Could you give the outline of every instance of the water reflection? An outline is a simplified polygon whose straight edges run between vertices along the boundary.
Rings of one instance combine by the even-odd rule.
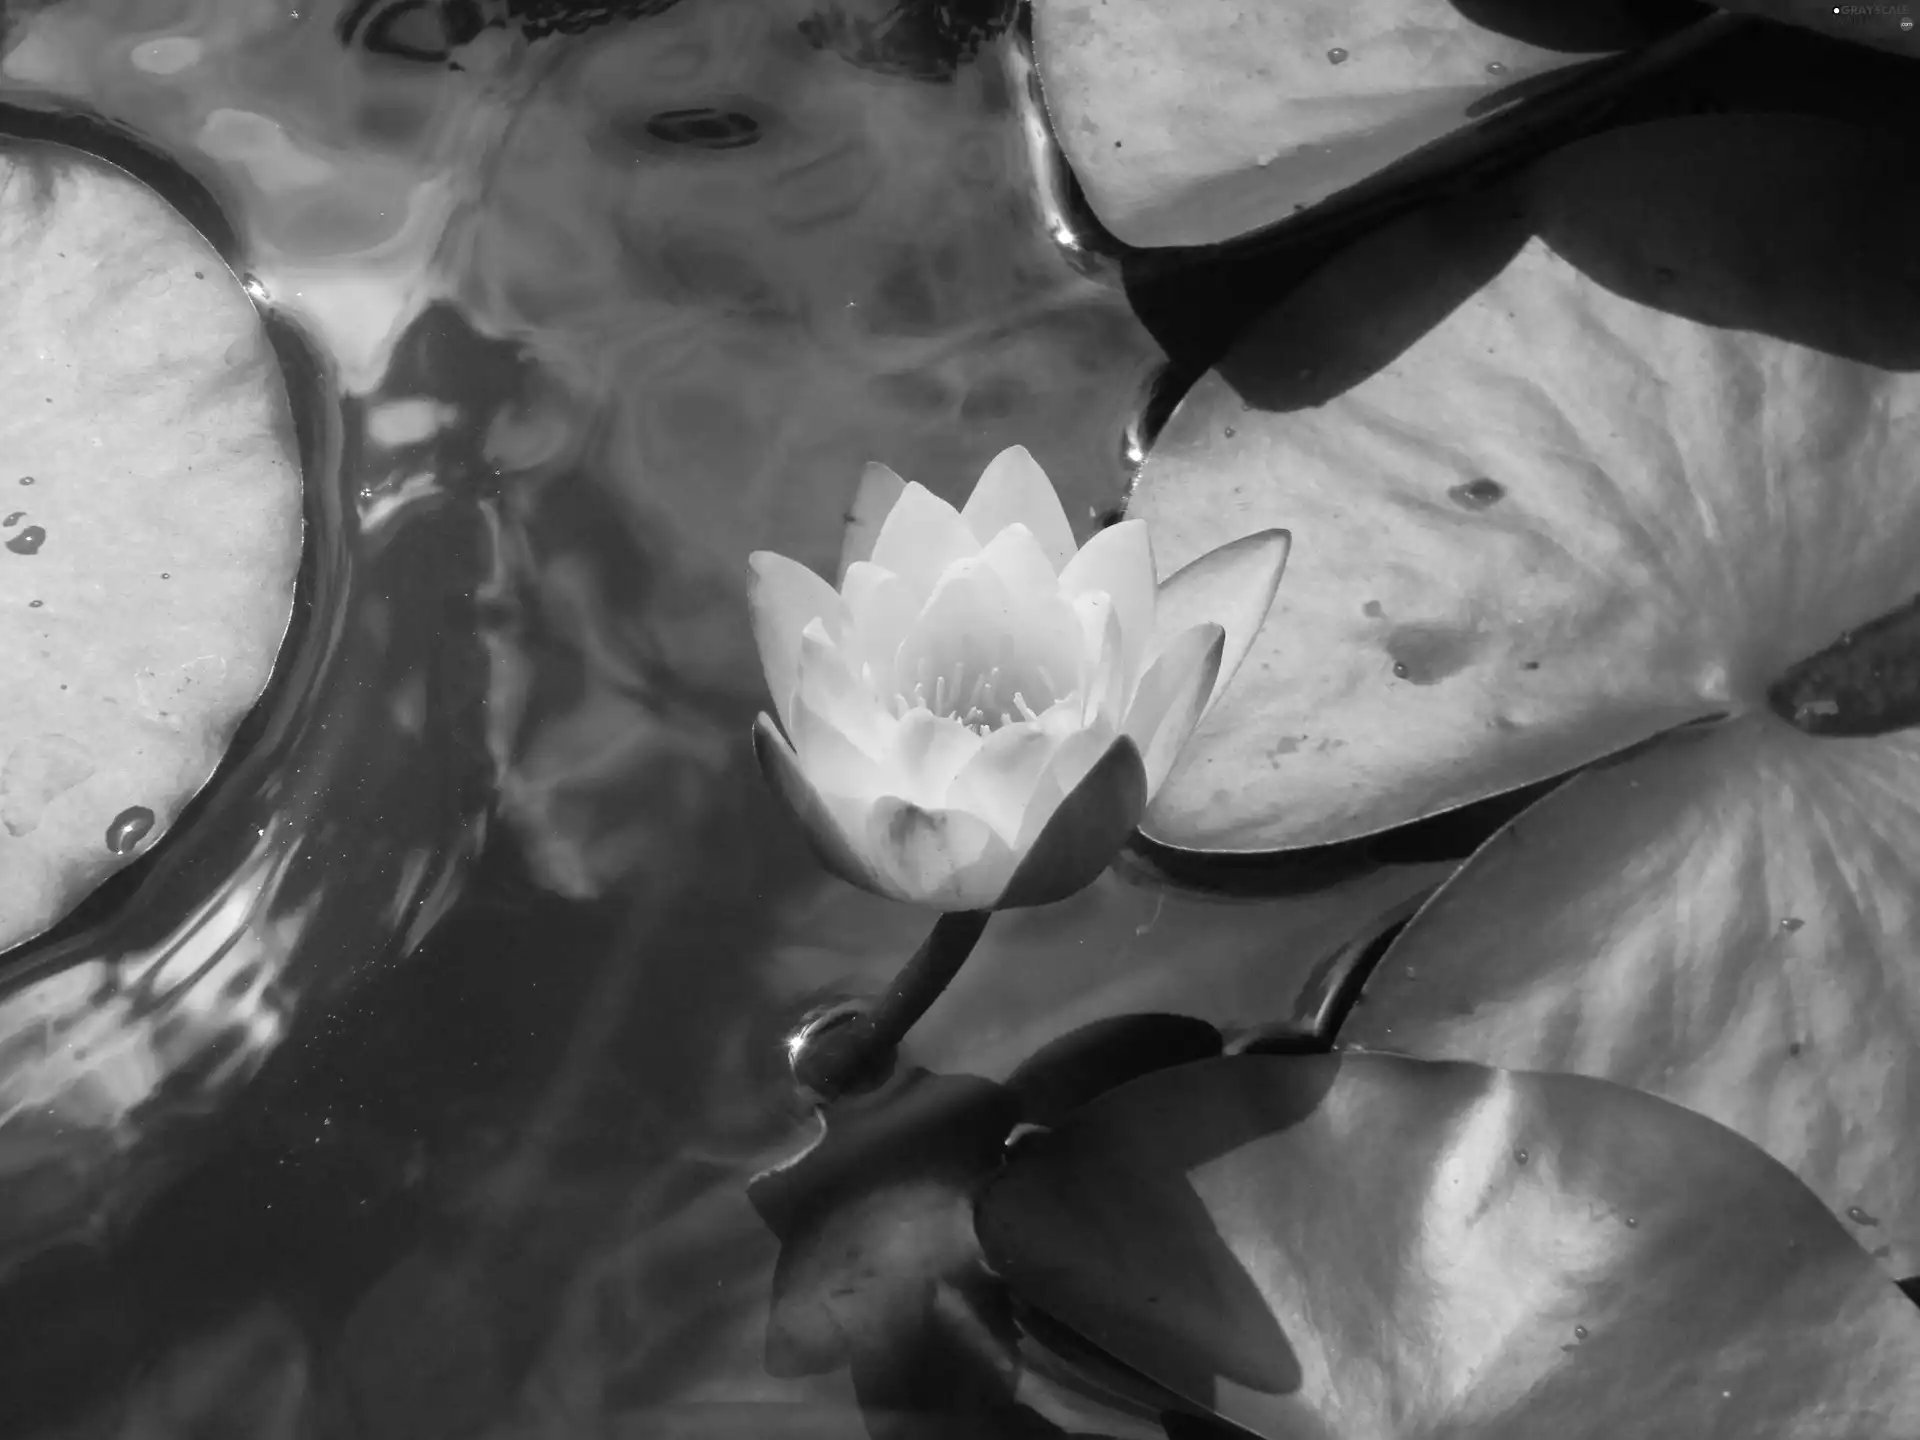
[[[33,1361],[0,1387],[7,1434],[165,1436],[207,1432],[429,1438],[472,1433],[690,1435],[859,1435],[844,1374],[775,1381],[760,1364],[773,1245],[740,1187],[804,1133],[781,1072],[778,1036],[818,994],[873,987],[911,946],[924,919],[823,878],[761,793],[745,740],[762,685],[744,609],[744,556],[762,546],[830,567],[855,478],[872,458],[957,499],[1000,448],[1025,443],[1061,486],[1083,540],[1123,492],[1132,422],[1160,356],[1109,279],[1099,238],[1072,231],[1002,2],[942,5],[854,0],[646,0],[610,6],[285,0],[67,0],[5,21],[0,100],[125,126],[211,190],[234,228],[233,262],[268,315],[311,341],[310,512],[308,620],[248,745],[114,913],[8,958],[0,1026],[0,1353]],[[1011,928],[921,1042],[939,1065],[998,1067],[1078,1021],[1144,1003],[1287,1016],[1343,921],[1432,878],[1416,874],[1293,912],[1173,922],[1117,879],[1078,901],[1073,924],[1044,914]],[[1180,986],[1165,958],[1226,926],[1239,937]]]

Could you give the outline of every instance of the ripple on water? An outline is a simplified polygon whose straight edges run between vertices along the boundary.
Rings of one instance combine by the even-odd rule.
[[[255,726],[261,748],[236,755],[90,955],[232,960],[210,980],[189,969],[170,1001],[225,1048],[157,1047],[128,1027],[112,1083],[150,1085],[166,1105],[116,1104],[114,1130],[72,1129],[61,1183],[103,1214],[123,1174],[154,1188],[190,1156],[218,1224],[158,1228],[165,1269],[240,1305],[258,1299],[255,1240],[287,1247],[274,1279],[289,1308],[337,1306],[358,1357],[412,1343],[425,1303],[460,1322],[498,1312],[497,1265],[463,1251],[470,1229],[435,1218],[470,1203],[530,1242],[510,1279],[512,1306],[564,1316],[612,1285],[636,1314],[693,1314],[717,1292],[742,1308],[712,1333],[764,1328],[766,1236],[738,1204],[737,1177],[770,1143],[766,1091],[748,1053],[773,1006],[821,964],[878,977],[901,959],[898,918],[878,901],[828,937],[806,930],[830,884],[740,778],[740,740],[763,688],[740,580],[749,550],[775,547],[831,570],[852,485],[873,458],[955,500],[1004,445],[1032,445],[1084,540],[1124,495],[1123,444],[1162,357],[1117,288],[1090,284],[1039,226],[1019,123],[997,55],[1013,4],[927,5],[884,31],[813,0],[704,0],[605,7],[625,22],[562,34],[581,7],[525,0],[481,10],[540,18],[482,65],[428,13],[462,9],[379,0],[354,6],[347,47],[310,6],[176,0],[160,36],[121,0],[65,0],[28,16],[70,106],[113,116],[205,178],[239,235],[229,259],[293,356],[311,336],[316,374],[338,374],[347,399],[306,428],[345,456],[340,474],[311,474],[311,620]],[[275,1047],[294,1085],[273,1120],[213,1147],[190,1143]],[[759,1354],[719,1347],[686,1366],[708,1392],[765,1385]],[[668,1366],[621,1380],[636,1411],[670,1404],[693,1383]],[[138,854],[156,821],[131,805],[101,837],[112,854]],[[357,493],[400,494],[426,497],[362,532]],[[694,1097],[675,1108],[626,1103],[629,1093]],[[572,1371],[528,1382],[571,1393]]]

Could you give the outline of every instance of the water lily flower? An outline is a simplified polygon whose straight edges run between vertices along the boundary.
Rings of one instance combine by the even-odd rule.
[[[948,911],[1004,908],[1053,902],[1093,881],[1132,831],[1187,740],[1240,662],[1271,605],[1289,547],[1287,531],[1272,530],[1233,541],[1158,583],[1144,521],[1121,521],[1078,547],[1052,482],[1022,446],[995,457],[960,510],[880,464],[868,465],[852,513],[840,589],[794,560],[763,550],[750,557],[752,623],[780,727],[763,712],[755,727],[755,750],[771,785],[796,816],[825,866],[846,880],[883,895]]]

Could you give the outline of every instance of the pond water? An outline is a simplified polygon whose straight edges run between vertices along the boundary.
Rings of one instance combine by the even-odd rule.
[[[879,988],[926,930],[927,916],[828,879],[763,791],[747,740],[763,687],[743,604],[746,554],[767,547],[829,569],[860,466],[875,458],[957,500],[997,450],[1024,443],[1056,479],[1083,539],[1123,500],[1160,351],[1130,309],[1116,266],[1072,228],[1010,4],[776,0],[637,0],[605,7],[380,0],[67,0],[0,11],[0,135],[77,146],[125,165],[171,198],[226,254],[275,336],[300,420],[310,526],[299,606],[276,679],[217,778],[169,837],[50,935],[0,960],[0,1429],[7,1436],[864,1435],[845,1372],[775,1379],[762,1362],[775,1242],[744,1199],[743,1182],[813,1133],[785,1073],[781,1037],[821,999]],[[1003,917],[907,1049],[915,1064],[997,1077],[1046,1040],[1103,1015],[1160,1009],[1308,1033],[1324,1022],[1349,939],[1436,878],[1434,866],[1337,865],[1277,899],[1203,894],[1139,884],[1135,859],[1063,905]]]

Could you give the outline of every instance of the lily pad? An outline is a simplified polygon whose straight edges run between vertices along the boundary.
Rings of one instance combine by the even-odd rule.
[[[158,196],[125,174],[71,151],[0,152],[0,361],[7,398],[0,420],[0,645],[9,670],[0,695],[0,950],[49,927],[100,880],[155,844],[213,772],[239,722],[263,689],[289,621],[302,535],[300,481],[287,398],[277,363],[249,300],[209,244]]]
[[[1387,952],[1341,1037],[1345,1042],[1418,1054],[1602,1076],[1681,1103],[1738,1131],[1794,1170],[1896,1275],[1920,1270],[1920,994],[1920,908],[1913,903],[1913,857],[1920,852],[1920,734],[1909,731],[1874,738],[1814,739],[1762,713],[1713,730],[1672,737],[1578,777],[1497,834]]]
[[[1797,1440],[1914,1433],[1920,1422],[1920,1315],[1815,1198],[1778,1165],[1726,1129],[1680,1108],[1602,1081],[1374,1056],[1300,1057],[1236,1056],[1168,1069],[1107,1094],[1054,1132],[1022,1143],[977,1207],[977,1231],[988,1261],[1024,1301],[1202,1410],[1271,1440],[1304,1435],[1473,1435],[1479,1440],[1657,1435]]]
[[[1414,151],[1563,81],[1585,60],[1630,50],[1697,17],[1699,8],[1677,1],[1586,0],[1552,6],[1431,0],[1313,0],[1309,3],[1252,5],[1233,0],[1100,0],[1034,0],[1035,47],[1055,132],[1098,217],[1118,239],[1142,247],[1210,244],[1259,228],[1348,188]]]
[[[1920,410],[1920,164],[1897,141],[1833,123],[1779,115],[1677,120],[1613,131],[1563,149],[1504,186],[1417,214],[1342,254],[1267,318],[1188,395],[1156,443],[1130,507],[1151,524],[1157,562],[1170,568],[1239,535],[1283,525],[1297,536],[1287,582],[1249,657],[1149,809],[1145,832],[1184,848],[1259,852],[1352,838],[1540,780],[1702,716],[1764,708],[1767,685],[1790,666],[1908,598],[1920,549],[1920,492],[1911,474]]]

